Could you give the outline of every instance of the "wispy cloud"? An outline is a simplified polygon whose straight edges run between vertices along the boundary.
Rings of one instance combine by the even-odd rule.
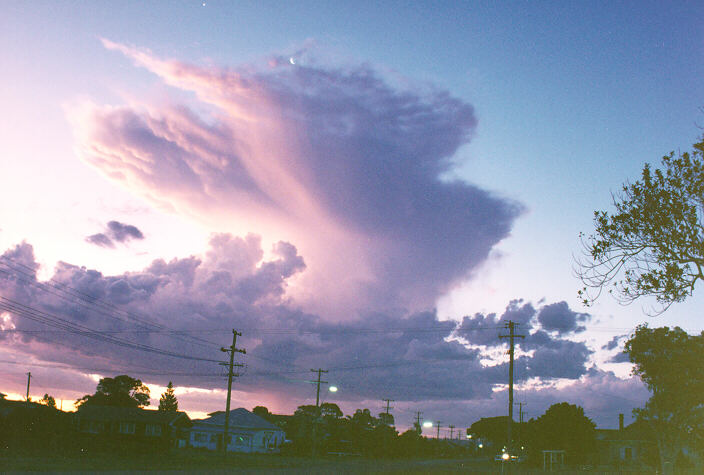
[[[114,221],[109,221],[104,232],[94,234],[86,237],[86,241],[101,247],[115,248],[115,243],[125,243],[133,239],[138,240],[144,239],[144,235],[136,226],[122,223],[112,220]]]

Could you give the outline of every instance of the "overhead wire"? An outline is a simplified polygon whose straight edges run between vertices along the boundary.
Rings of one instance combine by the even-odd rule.
[[[34,275],[35,270],[6,256],[0,256],[0,272],[10,273],[8,269],[21,276],[20,280],[72,303],[79,303],[85,307],[101,313],[106,316],[124,321],[129,320],[146,329],[167,331],[180,336],[179,331],[171,329],[164,325],[150,321],[145,317],[130,311],[122,309],[111,303],[90,295],[66,284],[51,279],[45,283],[37,281]],[[203,346],[220,348],[217,343],[202,338],[186,335],[191,341],[189,343]]]
[[[82,324],[72,322],[68,320],[23,304],[8,298],[0,296],[0,309],[14,313],[36,322],[62,329],[71,333],[91,338],[124,347],[171,357],[199,361],[204,361],[220,363],[222,361],[217,359],[199,357],[172,352],[144,344],[131,342],[111,335],[101,334]]]

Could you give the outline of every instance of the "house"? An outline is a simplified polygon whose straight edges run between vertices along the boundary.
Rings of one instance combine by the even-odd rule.
[[[28,401],[9,400],[0,392],[0,449],[21,451],[26,450],[38,450],[43,453],[60,452],[70,448],[71,444],[75,439],[75,432],[72,425],[72,418],[70,414],[49,406]]]
[[[77,431],[83,435],[85,439],[99,439],[112,445],[117,444],[126,447],[135,447],[139,445],[149,448],[161,448],[182,447],[187,445],[188,431],[192,424],[191,420],[185,412],[179,412],[161,411],[127,407],[85,405],[80,407],[74,416],[74,423]]]
[[[230,411],[227,450],[232,452],[255,453],[267,453],[278,452],[285,439],[285,432],[277,426],[243,408]],[[191,429],[189,442],[192,447],[199,447],[221,451],[226,413],[222,411],[210,413],[208,418],[194,421]]]
[[[649,430],[643,423],[637,421],[626,427],[623,422],[623,414],[619,414],[619,429],[597,429],[597,436],[598,458],[599,464],[604,465],[624,467],[633,467],[652,466],[656,464],[657,454],[657,448],[656,443]]]

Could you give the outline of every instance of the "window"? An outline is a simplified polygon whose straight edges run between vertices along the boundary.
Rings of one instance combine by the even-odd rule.
[[[632,460],[633,458],[633,451],[632,447],[625,447],[624,452],[624,459],[627,460]]]
[[[135,423],[131,422],[120,422],[118,431],[122,434],[134,434],[135,432]]]
[[[208,435],[209,434],[197,432],[193,434],[193,438],[194,442],[207,443],[208,441]]]
[[[104,431],[104,423],[100,421],[89,421],[86,428],[87,432],[94,433],[100,433]]]
[[[150,436],[161,436],[162,434],[162,428],[160,425],[152,424],[147,424],[145,428],[145,435]]]

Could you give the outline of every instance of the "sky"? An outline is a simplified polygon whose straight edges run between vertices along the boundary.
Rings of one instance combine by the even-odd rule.
[[[384,398],[393,399],[397,427],[409,427],[418,410],[428,419],[466,428],[479,418],[506,414],[508,368],[504,324],[518,321],[515,398],[530,417],[539,417],[552,403],[578,403],[599,427],[613,428],[649,395],[619,351],[637,324],[680,326],[691,333],[703,331],[696,315],[704,300],[696,294],[657,317],[647,316],[648,300],[623,307],[607,296],[588,309],[578,300],[574,258],[582,251],[579,234],[591,232],[593,210],[610,209],[612,193],[670,151],[685,151],[701,136],[704,64],[701,2],[168,2],[5,2],[0,5],[0,187],[4,193],[0,209],[0,391],[20,399],[31,371],[31,397],[51,393],[68,409],[74,400],[93,391],[99,378],[128,373],[150,385],[153,405],[171,380],[182,408],[195,418],[225,407],[226,380],[220,362],[236,328],[242,368],[233,390],[234,407],[266,406],[273,412],[288,413],[315,400],[312,369],[327,368],[326,380],[340,389],[322,396],[348,414],[365,407],[381,413]]]

